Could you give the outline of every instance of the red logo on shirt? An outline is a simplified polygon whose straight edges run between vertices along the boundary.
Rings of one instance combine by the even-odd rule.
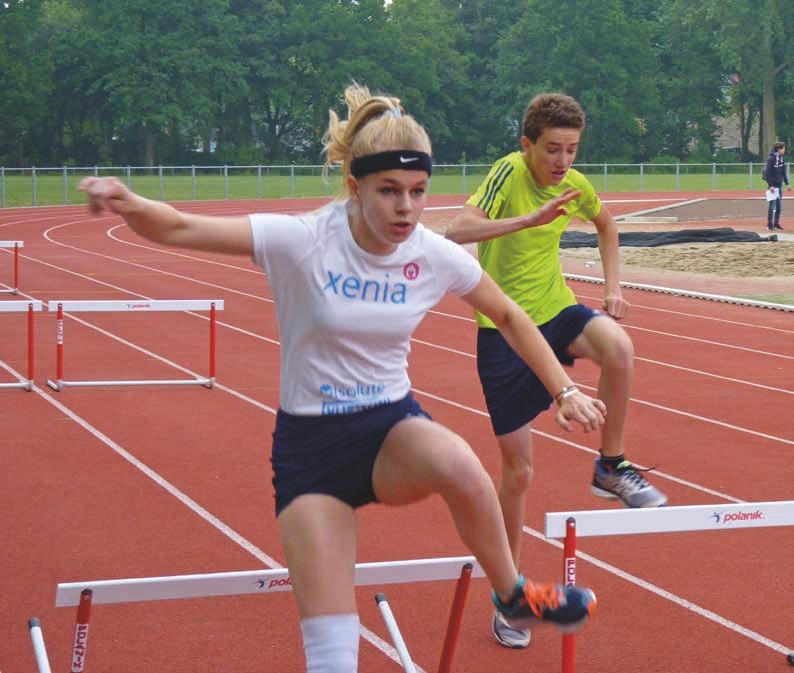
[[[418,277],[419,273],[419,268],[418,264],[412,262],[406,264],[403,269],[403,272],[406,279],[410,280],[414,280]]]

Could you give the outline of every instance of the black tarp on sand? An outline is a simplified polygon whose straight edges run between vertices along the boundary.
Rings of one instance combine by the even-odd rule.
[[[619,232],[619,245],[631,247],[652,247],[675,244],[688,243],[723,242],[772,242],[777,241],[777,235],[772,235],[763,237],[754,232],[746,231],[737,231],[731,228],[712,228],[708,229],[688,229],[676,231],[644,232]],[[575,231],[567,231],[562,234],[560,248],[598,247],[597,234]]]

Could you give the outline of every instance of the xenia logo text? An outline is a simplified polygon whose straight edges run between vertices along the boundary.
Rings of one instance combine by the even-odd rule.
[[[351,274],[346,275],[326,270],[328,283],[321,289],[328,293],[359,301],[398,304],[406,304],[407,287],[403,282],[390,283],[390,274],[386,273],[382,280],[372,279],[363,279]]]

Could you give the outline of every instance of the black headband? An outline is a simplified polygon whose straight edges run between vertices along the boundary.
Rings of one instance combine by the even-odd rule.
[[[351,174],[358,179],[367,175],[381,171],[397,169],[410,170],[419,170],[427,172],[428,178],[432,173],[432,161],[430,155],[424,152],[412,150],[395,150],[360,156],[351,161]]]

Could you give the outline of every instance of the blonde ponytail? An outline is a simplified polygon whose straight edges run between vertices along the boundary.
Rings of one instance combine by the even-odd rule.
[[[382,95],[373,96],[367,87],[354,83],[346,88],[344,95],[348,110],[348,120],[341,120],[333,110],[329,111],[329,126],[323,138],[324,150],[326,157],[324,168],[326,174],[329,167],[341,164],[343,184],[341,199],[348,195],[347,180],[350,174],[351,163],[354,158],[390,150],[414,150],[431,154],[431,145],[428,135],[420,124],[411,116],[405,113],[398,98]]]

